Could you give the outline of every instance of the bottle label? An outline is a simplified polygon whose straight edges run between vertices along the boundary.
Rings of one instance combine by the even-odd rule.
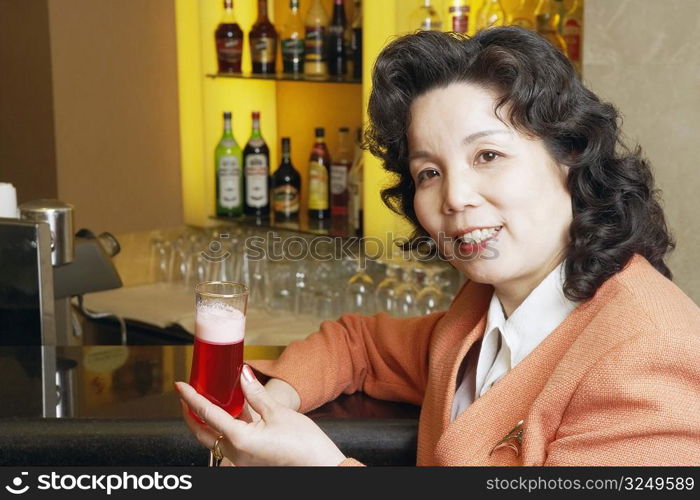
[[[322,26],[306,26],[305,47],[305,62],[326,62],[326,57],[325,45],[326,39],[326,29]]]
[[[246,156],[245,163],[246,201],[246,203],[249,207],[260,208],[268,205],[268,167],[267,156],[260,154],[253,154]]]
[[[235,64],[241,62],[242,52],[242,39],[234,38],[222,38],[216,40],[217,51],[218,57],[220,60],[230,64]]]
[[[420,29],[424,31],[429,31],[433,30],[438,31],[441,29],[441,23],[432,19],[433,18],[427,17],[421,22],[421,27]]]
[[[309,209],[314,210],[328,210],[329,206],[328,179],[328,172],[326,166],[313,160],[309,165]]]
[[[228,209],[232,209],[240,206],[241,202],[240,184],[241,170],[238,157],[229,155],[220,156],[218,174],[219,186],[219,205]]]
[[[452,31],[459,33],[467,34],[468,28],[468,9],[463,6],[449,6],[449,12],[451,16],[452,24]]]
[[[254,63],[274,63],[275,59],[276,51],[275,39],[270,37],[259,37],[251,40],[252,52],[252,59]]]
[[[299,191],[293,186],[289,184],[274,187],[272,195],[274,211],[278,213],[283,213],[289,215],[297,214],[300,209]]]
[[[304,40],[298,39],[286,39],[281,41],[281,44],[283,60],[286,63],[298,64],[303,61],[305,45]]]
[[[329,66],[329,72],[334,75],[341,75],[345,72],[345,68],[344,35],[342,26],[331,26],[328,31],[327,44]]]
[[[331,169],[331,193],[335,195],[343,194],[347,189],[347,173],[348,171],[346,165],[332,165],[330,171]]]
[[[566,43],[568,57],[573,61],[579,62],[581,59],[581,24],[575,19],[568,19],[563,27],[563,37]]]

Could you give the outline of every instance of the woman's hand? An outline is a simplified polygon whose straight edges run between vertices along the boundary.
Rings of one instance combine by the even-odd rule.
[[[209,449],[213,447],[218,436],[225,436],[218,444],[224,456],[238,466],[281,465],[299,466],[312,465],[337,465],[346,458],[324,432],[309,418],[275,401],[258,381],[249,366],[244,365],[240,382],[249,407],[249,422],[233,418],[225,411],[197,393],[190,385],[177,381],[176,387],[183,400],[183,416],[188,426],[200,443]],[[188,412],[185,404],[207,424],[203,425],[195,421]]]
[[[300,397],[296,391],[291,385],[284,381],[279,379],[272,378],[265,384],[265,389],[268,395],[273,399],[282,405],[295,411],[298,411],[301,402]],[[246,401],[241,413],[237,418],[249,423],[260,420],[260,415],[250,407],[249,403]]]

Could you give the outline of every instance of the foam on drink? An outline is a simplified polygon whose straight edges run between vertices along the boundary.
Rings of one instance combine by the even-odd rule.
[[[242,312],[232,307],[222,304],[212,304],[198,305],[196,313],[196,321],[195,328],[197,338],[208,343],[221,344],[230,344],[240,342],[244,339],[245,329],[245,317]]]

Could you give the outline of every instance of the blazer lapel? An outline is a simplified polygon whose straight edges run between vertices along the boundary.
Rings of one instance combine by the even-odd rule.
[[[590,322],[614,291],[607,283],[600,288],[595,298],[580,305],[528,356],[458,416],[454,422],[449,423],[452,401],[455,391],[457,372],[462,359],[474,342],[483,336],[486,319],[486,310],[478,323],[464,340],[458,354],[452,355],[448,353],[446,357],[452,365],[445,368],[436,392],[441,392],[443,433],[436,442],[434,457],[438,463],[460,465],[522,465],[521,447],[527,446],[527,415],[533,402],[541,392],[559,362],[580,333]]]
[[[436,444],[450,422],[451,405],[456,388],[457,372],[463,358],[476,341],[482,337],[486,322],[486,315],[493,292],[493,286],[468,281],[438,325],[434,335],[430,351],[430,372],[426,394],[423,402],[419,424],[418,465],[423,465],[433,462],[433,452]]]

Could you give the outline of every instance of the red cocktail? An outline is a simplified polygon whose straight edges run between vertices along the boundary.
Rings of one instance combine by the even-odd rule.
[[[196,313],[194,349],[190,379],[190,384],[202,395],[235,417],[239,415],[242,409],[244,398],[239,382],[243,361],[243,352],[248,290],[243,284],[225,282],[207,282],[196,285]],[[197,416],[193,415],[199,421],[203,423]]]

